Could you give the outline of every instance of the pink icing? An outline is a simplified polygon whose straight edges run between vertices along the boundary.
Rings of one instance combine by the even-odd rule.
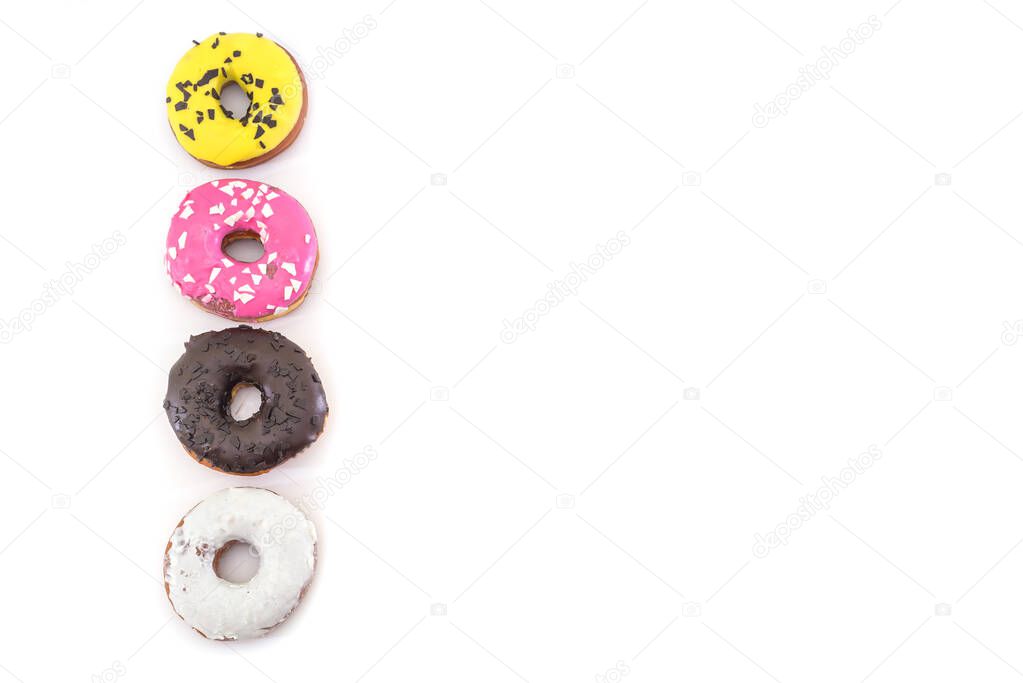
[[[180,204],[168,231],[165,258],[166,269],[174,285],[182,295],[193,299],[212,312],[237,320],[251,320],[281,314],[298,301],[308,288],[316,266],[318,249],[317,237],[310,217],[298,201],[280,189],[256,181],[237,179],[222,179],[203,184],[191,190]],[[260,259],[251,263],[236,261],[223,252],[222,243],[225,236],[237,231],[250,231],[259,235],[265,251]]]

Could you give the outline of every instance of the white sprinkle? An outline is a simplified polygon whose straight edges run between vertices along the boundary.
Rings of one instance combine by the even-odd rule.
[[[306,234],[304,240],[305,238],[305,243],[308,244],[311,242],[311,236],[310,234]]]
[[[238,288],[238,291],[241,292],[255,293],[251,286],[247,284],[245,284]]]
[[[249,220],[253,218],[255,214],[255,210],[254,206],[250,206],[246,212],[245,215],[246,220]]]
[[[188,219],[194,212],[190,205],[186,205],[179,215],[180,219]]]
[[[288,311],[288,307],[276,307],[275,309],[275,313],[279,315]]]
[[[231,201],[231,206],[237,206],[238,204],[238,199],[236,198]]]
[[[261,275],[255,274],[251,274],[251,277],[254,284],[258,286],[260,283],[263,276]]]
[[[241,299],[242,303],[246,304],[254,298],[254,295],[250,294],[240,294],[236,293],[237,298]]]
[[[275,308],[275,306],[271,304],[267,304],[266,307],[269,310],[274,310]]]
[[[256,223],[258,227],[265,230],[268,226],[266,224],[261,221],[257,219]]]
[[[235,276],[231,276],[233,277],[229,278],[229,282],[232,286],[233,285],[236,283],[237,277]]]
[[[221,227],[220,225],[215,223],[213,226],[214,231],[219,231]]]
[[[234,264],[233,262],[226,258],[222,258],[221,261],[227,269],[233,266]]]
[[[234,196],[234,188],[229,184],[219,188],[219,190],[230,196]]]
[[[214,206],[210,207],[209,212],[210,215],[214,215],[223,214],[225,210],[224,204],[222,202]]]
[[[270,192],[266,194],[266,200],[269,201],[280,196],[279,193],[275,192]]]
[[[184,249],[186,241],[187,235],[187,231],[183,231],[178,239],[178,249]]]
[[[251,271],[249,267],[244,267],[241,272],[247,274],[251,273]]]
[[[301,288],[301,281],[294,279],[290,279],[290,282],[295,291],[298,292]]]
[[[274,252],[268,255],[267,264],[271,263],[275,260],[277,256],[277,252]]]
[[[267,271],[267,264],[260,263],[259,265],[258,263],[258,267],[262,274],[265,275]]]
[[[205,294],[200,300],[201,302],[205,304],[212,300],[212,294]]]
[[[221,268],[217,267],[213,267],[211,271],[208,282],[211,284],[221,271]]]
[[[177,251],[176,247],[172,247],[174,246],[168,248],[168,254],[172,260],[176,259]]]
[[[289,285],[284,287],[284,298],[286,301],[291,299],[292,294],[292,287]]]
[[[273,211],[268,203],[262,205],[261,213],[264,217],[268,218],[273,215]]]
[[[182,278],[183,282],[190,283],[195,283],[195,281],[192,275],[191,274],[187,274]]]
[[[232,228],[236,222],[244,215],[242,211],[239,210],[234,214],[223,220],[223,222]]]
[[[204,285],[210,294],[212,294],[216,292],[215,288],[210,284],[206,284]]]
[[[242,197],[246,199],[247,200],[249,200],[255,192],[256,191],[252,188],[248,188],[242,193]]]
[[[288,272],[293,276],[297,276],[297,272],[294,264],[290,262],[281,262],[280,267]]]
[[[219,186],[219,180],[214,180],[212,181],[211,182],[212,186],[216,188],[217,187]]]
[[[264,183],[265,184],[260,184],[259,187],[260,192],[265,193],[269,190],[268,186]]]

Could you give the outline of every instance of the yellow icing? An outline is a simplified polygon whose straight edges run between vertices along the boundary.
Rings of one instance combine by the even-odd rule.
[[[177,64],[167,85],[167,109],[171,127],[179,143],[195,158],[221,166],[229,166],[264,155],[284,141],[300,120],[305,92],[298,67],[284,49],[268,38],[242,33],[215,34],[190,49]],[[219,93],[233,80],[252,98],[247,123],[226,116],[213,92]],[[216,73],[203,85],[197,85],[214,69]],[[274,87],[282,104],[273,104]],[[187,100],[178,83],[189,93]],[[269,123],[262,119],[270,116]],[[211,120],[209,110],[215,114]],[[202,113],[201,123],[197,111]]]

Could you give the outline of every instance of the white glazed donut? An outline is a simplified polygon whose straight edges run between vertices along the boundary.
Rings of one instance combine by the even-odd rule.
[[[297,507],[276,493],[262,488],[238,487],[224,489],[206,498],[185,515],[169,540],[165,558],[164,577],[167,594],[175,612],[201,635],[214,640],[236,640],[261,636],[286,619],[298,604],[314,572],[316,533],[315,526]],[[236,541],[248,542],[259,554],[260,568],[248,583],[238,584],[221,579],[215,572],[215,563],[219,550]]]

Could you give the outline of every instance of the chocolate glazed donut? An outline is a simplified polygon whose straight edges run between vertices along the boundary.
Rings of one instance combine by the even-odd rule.
[[[185,352],[170,370],[166,399],[163,405],[171,425],[184,448],[200,463],[223,472],[242,475],[261,474],[292,457],[314,442],[323,430],[328,408],[322,384],[310,359],[302,349],[281,334],[243,326],[192,336],[185,346]],[[262,393],[262,405],[253,416],[239,421],[230,416],[230,404],[237,387],[251,384]]]

